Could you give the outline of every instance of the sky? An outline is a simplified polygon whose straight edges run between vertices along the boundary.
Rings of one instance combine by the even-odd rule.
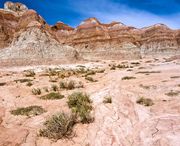
[[[127,25],[136,27],[140,28],[152,25],[157,23],[161,23],[165,24],[174,29],[180,29],[180,0],[10,0],[14,2],[19,2],[23,3],[28,6],[28,8],[36,10],[46,21],[48,24],[52,25],[56,23],[57,21],[61,21],[73,27],[75,27],[81,23],[84,20],[90,17],[95,17],[103,23],[109,23],[115,21],[121,22]],[[7,0],[0,0],[0,6],[2,9],[5,1]]]

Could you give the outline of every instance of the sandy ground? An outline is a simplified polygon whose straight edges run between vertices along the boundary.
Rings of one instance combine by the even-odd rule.
[[[15,146],[19,145],[26,146],[180,146],[180,61],[175,61],[167,62],[162,59],[157,59],[145,60],[127,61],[123,61],[123,63],[128,64],[133,68],[111,70],[108,64],[122,64],[122,62],[108,61],[102,62],[83,64],[87,68],[104,68],[106,72],[93,75],[91,76],[99,81],[97,82],[90,82],[86,80],[81,76],[72,76],[66,79],[80,81],[84,84],[84,88],[75,89],[70,91],[64,90],[59,91],[66,97],[74,91],[82,91],[88,93],[93,102],[93,114],[95,118],[94,122],[90,124],[77,124],[74,129],[75,135],[72,139],[62,139],[57,141],[53,141],[46,138],[40,137],[36,134],[43,126],[44,121],[50,116],[61,111],[69,112],[69,109],[67,105],[67,97],[59,100],[40,100],[37,95],[33,95],[31,91],[33,87],[42,89],[46,87],[50,88],[52,84],[58,84],[63,79],[58,78],[56,83],[49,82],[49,76],[41,76],[47,68],[57,68],[74,69],[79,66],[78,64],[61,66],[38,66],[28,67],[0,68],[0,83],[6,83],[6,85],[0,86],[0,146]],[[31,117],[21,116],[15,116],[10,113],[10,111],[19,107],[26,107],[32,105],[38,105],[43,107],[47,112],[40,115]],[[148,107],[135,103],[141,97],[153,99],[154,105]],[[20,79],[27,78],[32,79],[33,86],[29,87],[24,83],[15,82],[14,80]],[[31,69],[35,70],[36,74],[34,78],[30,77],[24,77],[23,70]],[[103,101],[106,96],[112,97],[112,104],[104,104]],[[121,79],[126,76],[132,76],[137,78],[128,80],[123,80]],[[165,95],[171,91],[178,93],[173,96]],[[133,62],[138,62],[141,64],[130,64]],[[42,95],[47,93],[43,90]],[[149,71],[145,73],[142,71]]]

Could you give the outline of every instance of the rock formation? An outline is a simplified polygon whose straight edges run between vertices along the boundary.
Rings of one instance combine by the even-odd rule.
[[[0,19],[3,21],[0,21],[0,63],[4,65],[9,64],[16,65],[38,63],[38,64],[45,63],[53,63],[50,61],[57,62],[65,62],[76,59],[78,54],[76,50],[72,47],[65,45],[60,44],[51,30],[50,26],[44,21],[42,17],[37,14],[34,10],[28,10],[26,6],[22,4],[18,3],[7,2],[5,5],[5,9],[0,10]]]
[[[4,4],[4,9],[0,9],[0,30],[0,56],[2,61],[10,59],[20,60],[27,58],[41,62],[39,58],[50,60],[67,60],[76,58],[80,56],[85,59],[97,60],[98,59],[136,59],[149,56],[151,57],[160,56],[171,56],[180,54],[180,30],[173,30],[162,24],[158,24],[145,28],[139,29],[117,22],[113,22],[109,24],[103,24],[95,18],[90,18],[84,21],[78,26],[75,29],[61,22],[59,22],[53,26],[49,26],[42,17],[33,10],[29,10],[24,4],[8,2]]]
[[[113,22],[109,24],[103,24],[99,22],[96,18],[89,18],[81,23],[77,28],[73,29],[59,29],[53,30],[60,41],[64,43],[72,46],[78,49],[80,54],[86,58],[117,59],[124,59],[137,58],[149,56],[166,55],[171,55],[180,54],[179,30],[173,30],[162,24],[156,24],[156,25],[140,29],[128,26],[118,22]]]

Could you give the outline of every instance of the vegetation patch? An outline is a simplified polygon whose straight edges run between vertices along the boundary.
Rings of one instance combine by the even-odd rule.
[[[60,84],[60,88],[62,89],[73,90],[75,87],[75,81],[72,81],[72,80],[68,82],[61,81]]]
[[[28,82],[27,81],[26,86],[30,86],[29,87],[33,85],[32,82]]]
[[[127,80],[136,79],[136,77],[130,76],[126,76],[121,79],[123,80]]]
[[[141,84],[139,86],[144,89],[150,89],[150,86],[145,85]]]
[[[97,80],[96,80],[91,77],[85,77],[85,79],[91,82],[97,82]]]
[[[5,86],[7,84],[5,82],[1,82],[0,85],[1,86]]]
[[[152,100],[148,98],[146,98],[142,97],[136,101],[136,103],[146,106],[152,106],[154,104]]]
[[[57,90],[58,92],[58,86],[54,84],[51,86],[51,89],[56,92]]]
[[[170,78],[175,79],[180,78],[180,76],[173,76]]]
[[[106,103],[104,104],[108,103],[112,103],[112,98],[110,97],[105,97],[103,101],[103,103]]]
[[[180,91],[175,91],[171,90],[171,91],[165,94],[168,96],[178,96],[180,92]]]
[[[85,94],[81,92],[76,92],[68,96],[68,102],[67,102],[70,109],[71,107],[72,113],[74,113],[80,120],[80,122],[84,123],[88,123],[93,122],[94,118],[92,118],[90,114],[93,108],[92,106],[92,102],[87,94]]]
[[[41,89],[39,88],[33,88],[32,90],[32,94],[35,95],[41,95]]]
[[[26,70],[28,71],[24,71],[24,75],[27,77],[34,77],[35,76],[35,72],[32,70]]]
[[[20,82],[21,83],[30,82],[34,80],[28,79],[18,79],[13,81],[17,82],[16,83]]]
[[[135,73],[137,74],[150,74],[161,73],[161,71],[141,71],[139,72]]]
[[[11,113],[12,114],[18,116],[18,115],[29,116],[34,116],[39,115],[45,112],[45,110],[40,106],[28,106],[30,107],[25,107],[17,108],[16,110],[12,110]]]
[[[64,95],[59,94],[61,93],[52,92],[48,94],[40,97],[38,98],[45,100],[55,100],[64,98]]]
[[[44,123],[45,128],[40,130],[39,132],[39,136],[46,137],[50,139],[59,140],[57,139],[67,138],[71,138],[73,135],[73,128],[76,122],[75,123],[75,119],[74,116],[70,115],[70,116],[64,113],[61,113],[54,115]]]

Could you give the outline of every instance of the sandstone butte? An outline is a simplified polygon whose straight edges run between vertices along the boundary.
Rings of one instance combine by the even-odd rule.
[[[53,60],[54,62],[57,60],[62,62],[63,61],[75,60],[79,57],[85,59],[97,60],[100,59],[137,59],[150,56],[176,55],[180,54],[180,30],[173,30],[162,24],[157,24],[152,26],[139,29],[117,22],[113,22],[109,24],[104,24],[100,22],[95,18],[90,18],[80,23],[80,25],[75,28],[70,27],[62,22],[58,22],[53,26],[48,25],[45,21],[36,11],[28,9],[25,5],[18,3],[6,2],[4,5],[4,9],[0,9],[0,56],[1,64],[14,62],[14,64],[25,63],[21,61],[26,59],[26,63],[38,62],[40,63],[46,61],[47,62]]]

